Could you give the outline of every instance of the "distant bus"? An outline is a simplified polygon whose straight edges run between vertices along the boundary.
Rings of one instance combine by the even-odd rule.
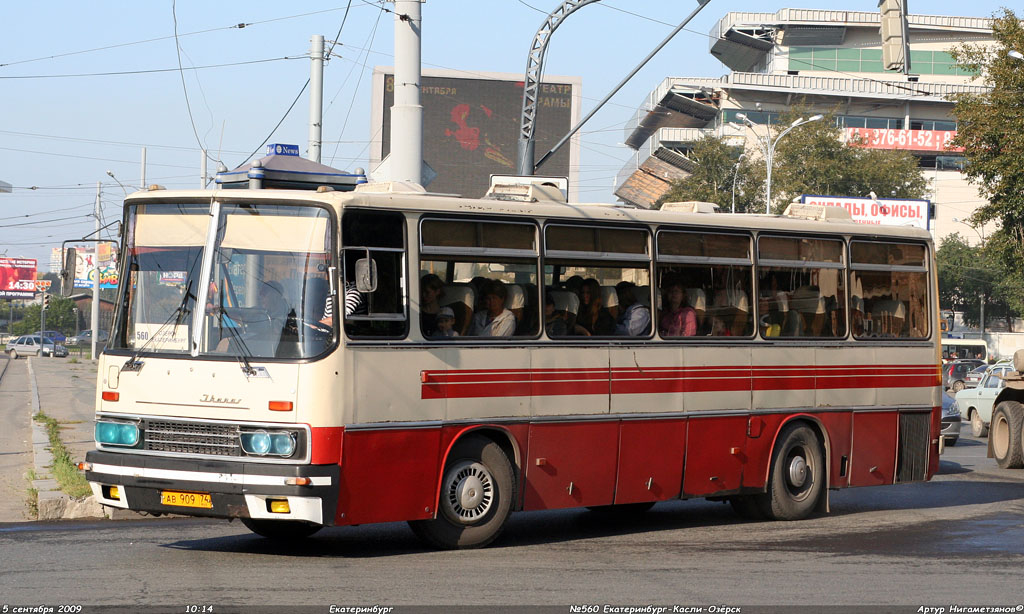
[[[984,339],[960,339],[944,338],[941,340],[942,354],[942,359],[946,361],[969,358],[979,358],[988,362],[989,356],[987,345]]]

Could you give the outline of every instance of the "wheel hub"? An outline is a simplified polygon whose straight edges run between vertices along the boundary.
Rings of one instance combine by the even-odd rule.
[[[788,471],[789,481],[793,486],[798,488],[804,485],[807,478],[807,469],[808,469],[806,461],[802,456],[795,456],[790,462]]]
[[[449,471],[446,481],[447,486],[444,501],[444,510],[450,518],[462,524],[471,524],[477,522],[489,512],[494,502],[494,481],[488,470],[483,464],[474,462],[464,462],[458,464]]]
[[[475,509],[481,502],[483,498],[483,484],[479,477],[475,475],[469,475],[460,481],[456,488],[456,495],[461,506],[468,510]]]

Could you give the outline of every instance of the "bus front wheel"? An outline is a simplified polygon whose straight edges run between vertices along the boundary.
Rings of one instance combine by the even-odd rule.
[[[992,415],[990,432],[991,448],[995,459],[1000,468],[1019,468],[1024,467],[1024,451],[1022,451],[1022,422],[1024,422],[1024,406],[1015,401],[1004,401],[998,405]]]
[[[294,540],[306,538],[317,532],[322,526],[299,521],[254,519],[250,518],[240,518],[241,522],[254,533],[267,538],[277,540]]]
[[[513,495],[513,472],[511,463],[499,445],[491,440],[481,436],[468,436],[453,447],[443,473],[437,513],[435,519],[411,521],[410,526],[416,535],[431,545],[443,549],[465,549],[482,547],[492,542],[500,533],[510,513]]]
[[[759,507],[766,518],[778,520],[798,520],[807,517],[814,509],[823,490],[824,482],[824,466],[822,446],[814,430],[805,424],[796,423],[785,427],[778,437],[777,444],[772,456],[771,471],[766,493],[758,496]]]

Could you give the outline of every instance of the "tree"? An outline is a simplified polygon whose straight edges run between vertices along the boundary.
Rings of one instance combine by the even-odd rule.
[[[1008,273],[999,277],[999,284],[1015,313],[1023,313],[1021,265],[1024,260],[1024,61],[1009,57],[1009,50],[1024,51],[1024,30],[1019,19],[1011,9],[1004,9],[993,21],[994,48],[965,43],[953,49],[952,54],[959,67],[976,73],[983,84],[991,88],[982,94],[961,94],[954,97],[954,115],[958,122],[958,132],[951,145],[963,147],[967,163],[964,172],[970,182],[978,186],[980,195],[988,201],[976,209],[970,220],[974,226],[996,221],[1001,227],[988,239],[992,257],[1000,261],[999,270]]]
[[[954,115],[958,122],[958,133],[951,145],[964,147],[967,164],[964,171],[970,181],[978,186],[981,194],[989,202],[975,210],[973,221],[979,225],[992,220],[1002,221],[1004,228],[1024,226],[1024,97],[1024,61],[1009,57],[1007,52],[1024,50],[1024,28],[1012,10],[1003,8],[1003,14],[993,19],[994,48],[966,43],[952,49],[951,53],[960,68],[976,72],[983,84],[992,88],[981,94],[961,94],[954,97]]]
[[[779,142],[776,153],[777,168],[773,174],[773,205],[780,207],[803,194],[814,194],[859,197],[867,197],[872,192],[883,198],[922,198],[927,194],[928,186],[914,156],[907,152],[895,150],[879,150],[859,147],[857,142],[843,143],[843,130],[837,126],[834,113],[825,113],[822,120],[797,127]],[[772,139],[799,118],[813,115],[806,105],[802,103],[790,108],[780,116],[780,122],[773,127]]]
[[[713,202],[719,205],[723,211],[730,211],[732,206],[733,182],[735,178],[736,211],[741,212],[755,210],[758,202],[763,202],[763,190],[764,172],[763,165],[751,161],[750,155],[738,160],[741,150],[716,137],[706,137],[697,141],[687,156],[696,165],[690,176],[673,184],[670,189],[655,205],[659,207],[666,202],[691,201]]]
[[[980,326],[981,305],[984,300],[986,324],[998,319],[1005,319],[1008,330],[1012,330],[1012,321],[1021,308],[1021,276],[1015,272],[1003,269],[1003,258],[1001,252],[1006,246],[998,240],[989,241],[983,246],[970,246],[959,234],[954,233],[941,241],[936,253],[940,307],[962,312],[965,323],[971,326]]]
[[[74,300],[52,295],[46,314],[46,330],[57,330],[66,334],[74,333],[75,327]],[[41,306],[36,303],[25,308],[22,320],[12,325],[11,332],[18,335],[29,334],[41,329]]]
[[[837,126],[834,114],[829,112],[820,120],[797,127],[778,143],[773,171],[772,204],[777,212],[800,194],[811,194],[866,197],[873,192],[881,197],[922,198],[927,194],[927,183],[913,155],[902,151],[869,149],[843,142],[843,131]],[[675,184],[659,203],[680,200],[697,200],[718,203],[725,212],[730,208],[733,176],[738,150],[715,138],[705,138],[695,143],[689,157],[697,164],[693,174]],[[764,153],[754,148],[741,160],[736,187],[737,212],[764,211],[764,184],[766,172]],[[758,137],[768,133],[773,141],[796,120],[813,114],[803,102],[782,113],[778,123],[769,127],[757,126]]]

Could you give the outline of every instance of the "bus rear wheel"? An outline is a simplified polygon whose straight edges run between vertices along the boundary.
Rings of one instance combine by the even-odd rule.
[[[823,491],[824,481],[824,462],[821,442],[813,429],[804,424],[796,423],[785,427],[779,436],[772,456],[771,471],[766,493],[757,496],[760,509],[766,518],[778,520],[797,520],[805,518],[812,513]]]
[[[492,440],[479,436],[467,436],[453,447],[443,473],[437,513],[435,519],[411,521],[410,526],[417,536],[432,546],[443,549],[465,549],[484,547],[498,537],[510,513],[514,489],[514,482],[512,465],[501,447]]]
[[[277,540],[294,540],[303,539],[312,535],[321,529],[322,526],[299,521],[254,519],[250,518],[240,518],[241,522],[254,533],[267,538]]]
[[[1022,423],[1024,423],[1024,406],[1015,401],[1004,401],[998,405],[992,415],[990,432],[991,448],[997,464],[1002,468],[1019,468],[1024,467],[1024,450],[1022,450]]]

